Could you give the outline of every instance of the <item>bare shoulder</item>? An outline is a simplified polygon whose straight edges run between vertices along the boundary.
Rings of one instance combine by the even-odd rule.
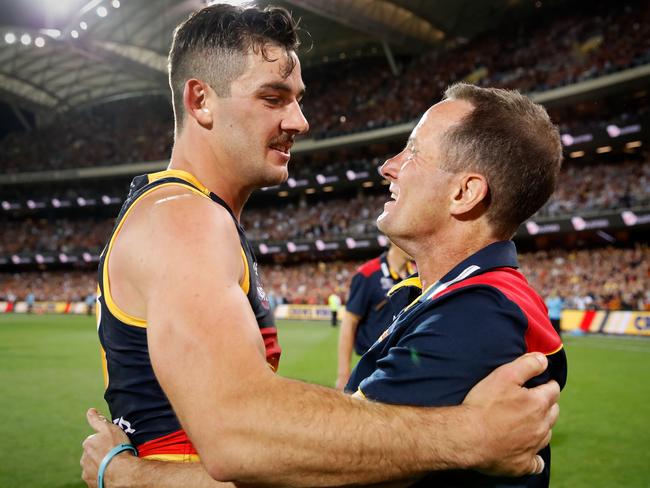
[[[218,237],[223,240],[238,240],[236,227],[231,216],[227,210],[202,194],[180,186],[176,187],[172,186],[160,189],[144,198],[140,205],[141,222],[137,222],[152,236],[166,237],[165,241],[171,243],[190,239],[197,240]]]
[[[239,237],[234,221],[226,209],[199,193],[182,186],[168,186],[157,190],[145,196],[135,204],[125,221],[122,229],[114,244],[110,267],[122,275],[129,275],[128,280],[144,299],[145,291],[178,278],[180,274],[199,274],[218,268],[222,276],[229,280],[238,280],[242,272]]]

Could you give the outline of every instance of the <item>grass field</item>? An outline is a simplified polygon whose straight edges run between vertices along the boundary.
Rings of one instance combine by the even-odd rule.
[[[22,487],[79,488],[86,486],[79,481],[80,443],[90,432],[85,423],[85,411],[88,406],[99,406],[106,411],[102,396],[102,382],[94,319],[83,317],[0,315],[0,454],[0,488]],[[569,384],[561,399],[561,419],[553,432],[553,487],[577,488],[588,487],[650,487],[650,340],[600,337],[583,337],[566,339],[569,362]],[[281,340],[284,350],[280,374],[332,386],[335,378],[336,330],[324,324],[284,322],[279,324]]]

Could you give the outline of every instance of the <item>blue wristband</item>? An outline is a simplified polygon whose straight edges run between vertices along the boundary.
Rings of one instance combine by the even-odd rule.
[[[98,488],[104,488],[104,473],[108,465],[113,458],[120,453],[128,450],[132,452],[136,457],[138,454],[137,449],[133,445],[129,444],[120,444],[111,449],[105,456],[102,461],[99,468],[98,473]]]

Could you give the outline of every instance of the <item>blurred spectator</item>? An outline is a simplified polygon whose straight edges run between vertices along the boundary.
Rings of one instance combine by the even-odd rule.
[[[16,254],[26,252],[70,252],[84,250],[101,251],[114,224],[114,219],[98,221],[90,219],[73,220],[65,219],[56,220],[46,219],[28,219],[20,221],[1,222],[3,231],[0,235],[0,254]]]
[[[541,251],[520,255],[521,270],[534,288],[544,297],[550,296],[555,289],[564,302],[563,308],[585,310],[650,310],[650,248],[646,245],[639,245],[630,249],[607,248],[592,250],[569,251],[559,250]]]
[[[326,198],[314,196],[288,202],[282,201],[270,206],[256,207],[253,201],[242,215],[242,224],[251,240],[267,242],[293,240],[309,240],[376,235],[376,221],[387,199],[387,193],[370,193],[359,190],[355,197]],[[650,206],[650,162],[625,161],[617,163],[602,163],[588,166],[571,162],[563,168],[558,188],[547,204],[536,214],[535,218],[568,215],[579,213],[583,215],[609,210]],[[114,224],[114,219],[58,219],[28,218],[24,220],[0,222],[3,231],[0,235],[0,255],[15,254],[23,252],[68,252],[84,250],[100,252]]]
[[[330,137],[338,134],[362,131],[413,120],[440,98],[447,85],[456,81],[467,80],[483,86],[515,88],[527,93],[544,91],[644,64],[650,63],[650,3],[638,0],[622,3],[602,1],[580,2],[581,8],[558,10],[549,18],[534,18],[509,30],[492,31],[467,43],[458,43],[402,61],[402,73],[397,77],[393,76],[383,58],[363,59],[324,65],[304,72],[310,95],[305,100],[305,112],[312,128],[311,137]],[[10,134],[0,142],[0,167],[4,173],[122,164],[138,161],[166,160],[169,156],[173,135],[171,110],[168,101],[151,97],[112,103],[82,112],[63,114],[47,126],[31,132]]]
[[[611,247],[591,250],[567,251],[559,249],[520,254],[519,258],[522,271],[534,288],[545,298],[553,296],[554,290],[563,301],[563,309],[596,310],[650,310],[650,246],[637,244],[634,248],[620,249]],[[267,292],[275,297],[278,303],[327,305],[330,294],[337,294],[348,288],[350,281],[361,261],[334,261],[291,265],[265,265],[260,268],[263,285]],[[67,272],[31,272],[15,274],[0,273],[0,300],[6,300],[9,295],[17,296],[18,300],[24,300],[33,292],[37,301],[49,300],[80,301],[93,294],[96,287],[96,273],[88,271],[71,271]]]
[[[31,292],[36,301],[83,301],[86,296],[93,293],[97,287],[96,280],[96,272],[82,271],[53,272],[29,272],[12,274],[6,273],[0,273],[0,300],[6,300],[12,296],[16,296],[18,300],[26,300]]]

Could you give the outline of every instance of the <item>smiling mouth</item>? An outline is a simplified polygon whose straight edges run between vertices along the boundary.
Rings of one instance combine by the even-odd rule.
[[[392,187],[392,184],[390,188],[389,186],[390,196],[390,200],[387,202],[396,201],[397,201],[399,197],[399,191],[396,191],[396,189]]]
[[[293,145],[293,141],[282,141],[280,142],[275,142],[271,143],[268,147],[285,155],[290,155],[290,151]]]

